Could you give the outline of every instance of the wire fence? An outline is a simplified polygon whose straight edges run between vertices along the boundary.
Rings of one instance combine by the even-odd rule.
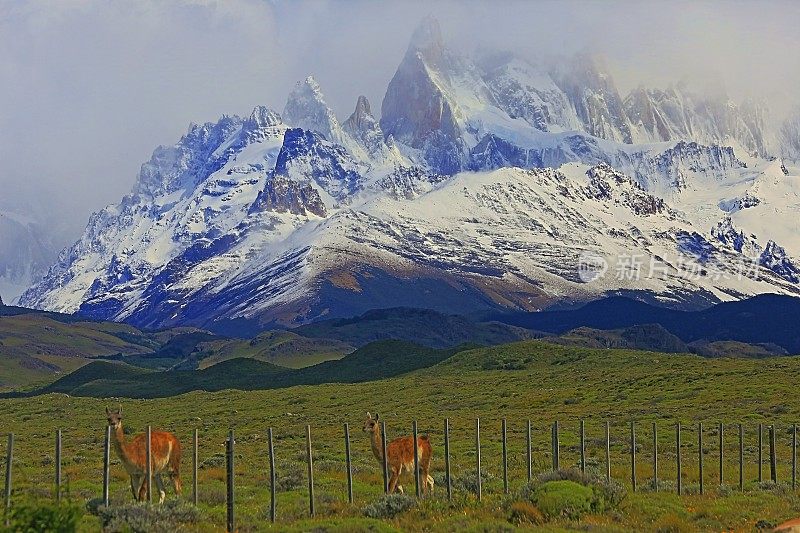
[[[778,483],[779,447],[788,452],[790,473],[787,480],[793,491],[797,489],[797,425],[787,426],[788,443],[778,444],[776,425],[758,424],[754,429],[757,444],[754,451],[757,476],[747,480],[745,455],[747,430],[745,425],[719,423],[709,427],[700,422],[696,425],[694,459],[687,456],[686,449],[692,446],[692,438],[685,435],[693,429],[679,423],[641,425],[631,420],[626,432],[607,421],[602,425],[602,437],[588,438],[586,420],[580,419],[570,441],[566,441],[561,423],[555,420],[549,428],[551,448],[543,453],[533,445],[533,427],[529,419],[522,429],[513,430],[504,417],[492,441],[500,441],[499,468],[502,478],[502,494],[509,494],[511,490],[509,452],[511,432],[518,452],[520,444],[524,445],[524,476],[517,475],[524,482],[530,482],[536,474],[575,467],[585,474],[589,468],[589,458],[593,460],[593,473],[606,480],[624,483],[633,491],[642,490],[640,482],[644,473],[647,490],[659,491],[666,487],[684,495],[687,464],[696,464],[698,492],[705,494],[707,481],[725,486],[726,468],[737,467],[738,489],[744,491],[746,482],[755,482],[758,489],[765,482]],[[225,486],[226,526],[228,531],[236,531],[235,433],[230,430],[225,441]],[[481,426],[481,418],[474,418],[474,486],[470,491],[479,502],[483,496],[486,473],[482,464],[482,437],[491,437],[493,431]],[[270,426],[266,438],[270,493],[269,518],[274,523],[278,518],[275,432]],[[442,438],[443,450],[445,496],[449,501],[453,496],[451,420],[444,418],[441,431],[428,431]],[[314,451],[311,424],[305,426],[305,459],[309,517],[315,516]],[[15,435],[10,433],[6,444],[4,497],[6,524],[13,501]],[[346,422],[342,428],[343,469],[346,477],[347,502],[354,503],[350,426]],[[112,504],[109,497],[112,436],[110,425],[105,430],[101,496],[104,506]],[[380,424],[382,448],[376,456],[381,463],[384,493],[388,494],[393,471],[387,453],[387,442],[392,440],[383,419]],[[414,420],[410,429],[413,447],[415,497],[424,497],[426,479],[421,479],[418,423]],[[148,425],[145,434],[145,500],[152,502],[153,463],[152,430]],[[201,436],[196,428],[192,435],[192,468],[191,501],[195,506],[199,503],[198,476]],[[62,433],[60,429],[55,432],[54,497],[58,502],[62,496]],[[613,463],[611,450],[614,445],[627,456],[626,464]],[[572,464],[564,464],[562,447],[577,456]],[[549,468],[535,468],[548,462],[533,460],[537,454],[551,457]],[[717,461],[712,475],[706,471],[707,454]],[[612,470],[620,471],[620,467],[629,470],[629,476],[613,478]],[[663,465],[666,457],[675,468],[664,474]],[[737,451],[732,461],[726,454],[726,445]],[[674,439],[672,447],[663,448],[665,437]],[[399,435],[409,435],[399,428],[392,428]],[[733,437],[726,440],[727,430],[733,429]],[[768,473],[763,467],[767,456]],[[708,441],[703,437],[716,437]]]

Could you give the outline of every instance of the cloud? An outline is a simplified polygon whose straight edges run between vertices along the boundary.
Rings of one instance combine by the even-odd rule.
[[[69,2],[35,3],[8,10],[0,9],[0,62],[4,83],[0,85],[0,159],[0,192],[34,202],[49,204],[54,215],[77,229],[84,224],[90,211],[117,200],[130,190],[140,165],[158,144],[174,143],[192,121],[215,120],[221,113],[245,112],[260,102],[277,100],[282,87],[274,83],[278,66],[274,19],[261,2],[240,0],[221,2]]]
[[[587,49],[604,54],[622,92],[641,84],[662,87],[685,76],[720,79],[734,98],[761,97],[780,110],[797,103],[794,89],[800,81],[799,37],[793,25],[800,17],[800,6],[788,1],[758,2],[603,2],[439,1],[229,0],[137,1],[64,0],[26,3],[0,0],[0,197],[45,204],[54,224],[66,224],[76,237],[91,212],[129,192],[139,168],[157,144],[173,144],[191,122],[214,120],[224,113],[245,114],[258,103],[281,110],[294,81],[314,73],[339,117],[347,117],[360,93],[368,96],[378,111],[384,90],[407,46],[409,36],[421,18],[431,13],[440,20],[446,40],[464,51],[482,47],[511,49],[528,57],[563,55]]]

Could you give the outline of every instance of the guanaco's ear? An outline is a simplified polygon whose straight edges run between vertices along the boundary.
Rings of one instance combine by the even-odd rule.
[[[118,415],[121,416],[122,416],[122,411],[123,413],[122,406],[120,403],[118,410]]]
[[[371,413],[368,411],[367,410],[366,415],[367,419],[372,419]]]
[[[108,407],[106,405],[105,410],[107,415],[110,415],[110,411]]]
[[[377,412],[375,415],[375,419],[376,421],[379,420],[379,415]]]

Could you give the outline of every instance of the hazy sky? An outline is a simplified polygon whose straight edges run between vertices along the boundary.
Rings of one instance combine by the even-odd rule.
[[[622,92],[640,83],[660,87],[687,75],[718,77],[737,100],[748,95],[765,99],[780,111],[792,104],[800,81],[800,7],[794,2],[466,2],[238,0],[135,1],[63,0],[29,2],[0,0],[0,202],[42,203],[55,222],[67,225],[76,237],[91,211],[118,200],[130,190],[139,168],[158,144],[173,144],[192,122],[214,120],[224,113],[248,114],[254,105],[264,104],[282,111],[287,93],[297,80],[313,73],[332,106],[341,119],[349,115],[359,94],[367,95],[378,112],[383,92],[403,54],[413,28],[429,13],[439,18],[446,41],[465,51],[484,46],[511,49],[527,56],[566,54],[588,48],[604,54]]]

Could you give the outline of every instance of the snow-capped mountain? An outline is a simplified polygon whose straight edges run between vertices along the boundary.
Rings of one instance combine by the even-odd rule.
[[[295,85],[281,113],[259,106],[246,118],[225,115],[218,122],[192,126],[175,146],[158,148],[141,170],[131,195],[93,215],[81,239],[62,253],[43,280],[23,293],[21,304],[150,326],[186,324],[257,329],[271,323],[295,324],[323,317],[349,316],[374,308],[403,305],[457,312],[492,309],[539,309],[557,302],[582,300],[621,290],[675,305],[690,305],[765,292],[798,293],[798,167],[765,157],[771,153],[761,107],[696,96],[683,87],[665,90],[638,89],[623,99],[600,62],[586,53],[553,68],[530,64],[510,54],[486,54],[475,60],[447,49],[435,20],[426,20],[415,33],[383,99],[379,120],[363,95],[348,118],[340,122],[311,76]]]

